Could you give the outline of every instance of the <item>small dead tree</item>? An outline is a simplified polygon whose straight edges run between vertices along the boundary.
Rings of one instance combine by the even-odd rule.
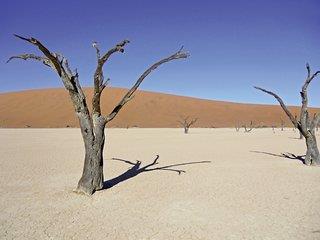
[[[120,101],[109,114],[104,116],[101,111],[100,102],[101,94],[107,85],[108,81],[104,79],[103,67],[113,53],[124,53],[124,47],[130,42],[124,39],[102,55],[96,41],[92,46],[96,49],[97,65],[93,78],[94,86],[94,91],[92,101],[92,110],[90,113],[87,103],[86,97],[79,82],[79,76],[76,70],[72,71],[69,65],[67,58],[60,54],[52,52],[45,47],[40,41],[34,38],[27,38],[16,35],[14,36],[33,45],[39,49],[43,54],[43,56],[38,56],[34,54],[24,54],[11,57],[7,62],[13,59],[34,60],[41,62],[46,66],[52,68],[58,75],[61,79],[64,86],[69,93],[76,114],[78,118],[85,147],[85,156],[82,176],[79,181],[76,191],[82,193],[90,195],[103,188],[104,179],[103,172],[103,152],[105,141],[105,127],[107,123],[113,120],[125,104],[133,98],[135,92],[146,77],[154,70],[163,64],[174,60],[187,58],[190,55],[181,49],[172,55],[162,59],[151,66],[141,75],[132,87],[123,97]]]
[[[277,127],[273,125],[271,126],[272,128],[273,133],[275,133],[275,127]]]
[[[285,122],[281,119],[281,131],[284,131]]]
[[[244,128],[245,133],[248,133],[252,131],[253,127],[253,121],[250,121],[250,124],[248,128],[247,125],[243,125],[242,127]]]
[[[188,116],[186,117],[181,117],[181,120],[178,121],[180,124],[184,129],[184,133],[187,134],[189,130],[190,127],[196,123],[198,119],[196,118],[192,119],[188,119],[191,117]]]
[[[235,125],[235,129],[238,133],[240,129],[240,128],[239,124],[237,124]]]
[[[304,163],[307,165],[320,165],[320,156],[315,135],[315,127],[319,124],[320,120],[320,113],[316,114],[314,118],[310,121],[308,110],[308,96],[307,89],[312,80],[320,73],[320,70],[312,74],[309,64],[306,65],[307,71],[307,77],[303,85],[300,93],[302,101],[302,104],[300,114],[300,118],[297,122],[297,118],[295,118],[284,103],[282,99],[276,94],[272,92],[259,87],[255,87],[255,88],[264,92],[276,98],[282,108],[293,124],[305,138],[307,148],[306,155]]]

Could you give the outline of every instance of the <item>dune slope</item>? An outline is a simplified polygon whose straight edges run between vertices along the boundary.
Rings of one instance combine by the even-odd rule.
[[[144,91],[138,91],[134,99],[128,103],[115,119],[110,123],[109,127],[179,127],[178,119],[182,116],[196,117],[199,119],[195,126],[198,127],[233,127],[237,124],[249,124],[252,120],[256,125],[281,126],[281,119],[284,120],[287,126],[292,126],[287,118],[283,113],[281,108],[277,105],[262,105],[233,103],[220,101],[213,101]],[[73,107],[68,98],[68,93],[63,89],[43,89],[39,90],[32,90],[17,92],[0,94],[0,127],[38,127],[43,128],[68,127],[78,127],[78,122],[73,111]],[[107,88],[102,97],[102,109],[105,114],[109,113],[112,109],[125,93],[126,89],[114,88]],[[92,93],[92,89],[85,89],[86,94],[90,100],[88,103],[90,107]],[[298,114],[298,108],[292,107],[295,114]]]

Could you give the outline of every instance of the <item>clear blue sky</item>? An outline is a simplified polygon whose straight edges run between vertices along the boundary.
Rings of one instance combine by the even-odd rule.
[[[36,37],[48,46],[50,50],[62,53],[67,57],[73,68],[78,68],[82,85],[91,87],[93,73],[96,63],[95,52],[91,45],[92,41],[98,41],[102,49],[107,50],[119,41],[128,38],[131,42],[124,55],[113,56],[110,62],[105,65],[105,76],[111,78],[111,86],[128,87],[136,80],[140,73],[153,62],[179,49],[182,44],[192,54],[189,59],[170,63],[158,69],[143,83],[140,89],[210,99],[257,103],[275,103],[274,99],[252,88],[256,85],[278,92],[288,104],[300,104],[299,91],[306,75],[305,65],[308,61],[314,70],[320,70],[320,0],[266,0],[182,1],[164,0],[158,1],[108,0],[78,1],[74,0],[34,1],[2,0],[0,4],[0,20],[1,28],[0,43],[1,47],[0,62],[0,92],[4,92],[38,88],[62,87],[60,80],[52,71],[39,63],[17,60],[5,65],[8,56],[21,53],[38,53],[37,49],[13,37],[13,33]],[[310,103],[315,106],[320,105],[320,78],[314,81],[310,88]]]

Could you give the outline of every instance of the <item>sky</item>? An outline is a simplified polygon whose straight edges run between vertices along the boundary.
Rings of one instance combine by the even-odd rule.
[[[33,89],[62,87],[62,83],[55,73],[39,62],[16,60],[6,64],[6,60],[11,56],[23,53],[41,54],[34,46],[13,37],[14,33],[28,37],[32,36],[38,39],[53,52],[63,53],[68,59],[72,68],[77,68],[82,86],[92,86],[94,72],[96,65],[96,56],[91,42],[97,41],[102,51],[106,51],[123,39],[130,39],[130,43],[126,48],[125,54],[114,54],[104,68],[105,77],[111,78],[110,87],[130,87],[144,70],[153,63],[177,51],[182,45],[190,54],[189,59],[174,61],[162,66],[146,78],[139,89],[209,99],[248,103],[276,104],[275,99],[254,89],[254,85],[276,91],[288,105],[301,105],[299,92],[306,76],[305,65],[308,61],[313,70],[320,70],[320,11],[320,0],[239,0],[209,1],[163,0],[159,1],[145,0],[89,0],[63,0],[48,1],[44,0],[1,0],[0,5],[0,24],[1,28],[0,41],[0,92],[6,92]],[[320,77],[310,84],[310,106],[320,106]]]

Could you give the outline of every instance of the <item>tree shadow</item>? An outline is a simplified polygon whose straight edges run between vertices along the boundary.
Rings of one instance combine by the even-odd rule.
[[[305,155],[294,155],[296,154],[285,152],[287,153],[276,154],[267,152],[259,151],[249,151],[255,153],[256,153],[269,155],[277,157],[287,158],[288,159],[302,161],[300,162],[305,163]]]
[[[189,162],[185,163],[175,164],[159,167],[152,167],[158,164],[159,155],[156,155],[156,157],[153,162],[147,165],[142,167],[141,164],[143,162],[136,160],[138,161],[134,162],[124,159],[116,158],[112,158],[111,160],[123,162],[127,164],[132,165],[132,167],[125,172],[118,176],[109,180],[105,181],[104,184],[103,189],[108,189],[120,183],[136,176],[141,173],[145,172],[156,171],[169,171],[178,173],[179,175],[182,173],[186,173],[186,171],[184,170],[178,169],[174,169],[174,167],[189,165],[207,163],[211,163],[211,161],[207,161]]]

